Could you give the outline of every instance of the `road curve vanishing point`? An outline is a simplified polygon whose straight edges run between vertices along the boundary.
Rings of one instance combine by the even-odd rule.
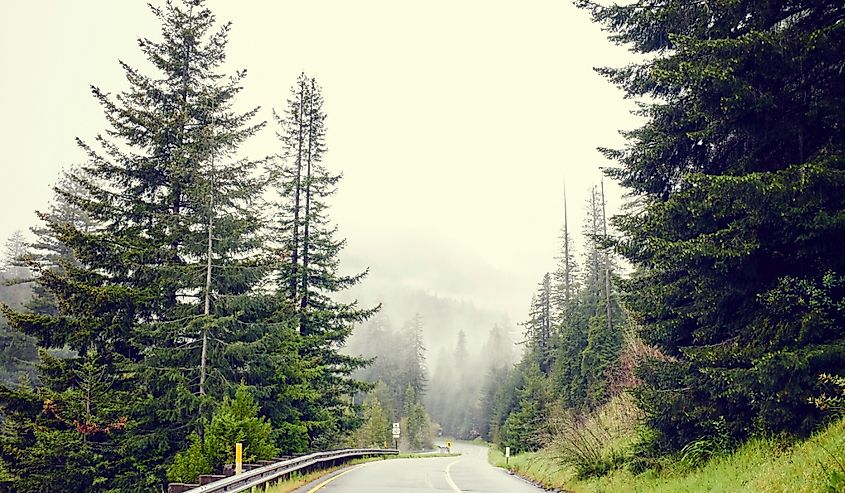
[[[452,451],[463,454],[459,457],[450,457],[388,460],[366,463],[343,470],[326,478],[319,479],[295,491],[295,493],[410,493],[437,492],[460,493],[472,492],[487,493],[538,493],[544,491],[487,463],[487,447],[477,445],[456,443]]]

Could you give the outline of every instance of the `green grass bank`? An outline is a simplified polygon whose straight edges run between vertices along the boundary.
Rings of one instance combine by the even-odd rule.
[[[510,458],[509,469],[522,476],[540,483],[547,487],[574,493],[634,492],[639,493],[736,493],[740,492],[757,493],[781,492],[798,493],[824,493],[845,492],[845,419],[840,419],[806,440],[791,443],[776,439],[751,440],[732,453],[712,458],[702,466],[696,468],[685,465],[682,461],[667,461],[658,468],[651,469],[639,474],[634,474],[623,467],[598,478],[577,479],[572,468],[562,464],[555,458],[558,454],[551,449],[517,455]],[[491,447],[488,460],[495,466],[505,467],[505,458],[501,450]]]

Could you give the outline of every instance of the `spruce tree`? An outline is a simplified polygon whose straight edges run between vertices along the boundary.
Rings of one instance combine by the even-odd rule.
[[[559,330],[563,330],[567,322],[567,315],[574,306],[579,287],[578,276],[578,268],[575,259],[574,246],[569,229],[567,201],[564,187],[564,224],[561,230],[559,254],[556,258],[557,266],[552,278],[553,282],[552,291],[553,325]]]
[[[265,168],[277,195],[270,220],[271,240],[279,253],[289,255],[289,263],[280,267],[275,274],[277,297],[285,300],[295,311],[302,340],[300,353],[319,373],[309,381],[318,397],[300,410],[309,424],[309,436],[314,447],[329,447],[354,426],[347,398],[366,386],[348,376],[366,364],[366,360],[342,354],[339,350],[351,333],[353,324],[365,321],[380,308],[360,309],[356,302],[342,303],[333,300],[334,295],[360,282],[367,272],[349,276],[339,273],[339,255],[346,241],[335,239],[336,227],[332,226],[328,214],[326,199],[335,192],[340,175],[331,173],[322,161],[325,153],[325,119],[321,89],[314,79],[301,74],[292,88],[284,112],[275,114],[282,152]]]
[[[37,338],[43,347],[68,347],[78,352],[78,357],[60,361],[44,354],[38,398],[56,402],[56,415],[67,416],[73,401],[52,399],[54,392],[73,392],[83,384],[74,376],[92,355],[112,380],[110,392],[126,397],[114,399],[112,413],[127,424],[101,435],[102,446],[119,457],[95,462],[98,477],[81,475],[78,486],[83,491],[148,491],[162,486],[166,462],[185,442],[186,434],[197,427],[217,398],[242,379],[257,356],[248,346],[268,330],[249,293],[261,281],[263,269],[253,267],[260,224],[250,201],[261,193],[250,172],[258,164],[236,157],[237,147],[262,126],[251,122],[257,110],[239,114],[231,109],[245,72],[228,77],[221,73],[230,24],[214,30],[215,18],[200,0],[191,0],[150,7],[162,25],[161,40],[139,39],[139,46],[155,70],[148,74],[122,63],[129,89],[113,95],[94,87],[92,92],[103,108],[109,128],[92,143],[78,141],[89,160],[71,179],[84,191],[60,190],[69,205],[82,210],[91,226],[43,214],[48,234],[70,250],[74,260],[57,269],[43,269],[36,282],[57,301],[58,313],[32,313],[4,309],[12,325]],[[55,478],[89,467],[90,454],[74,464],[45,461],[40,471],[21,469],[21,491],[40,491]],[[27,418],[51,431],[72,435],[66,443],[75,443],[72,424],[35,412]],[[33,433],[24,438],[32,449],[46,448],[52,435]],[[16,390],[1,401],[4,409],[12,408],[26,395]],[[201,340],[214,341],[206,350],[206,372],[203,380]],[[207,282],[209,260],[216,270],[210,286]],[[210,292],[210,309],[204,312],[202,300]]]
[[[606,6],[586,1],[578,2],[611,31],[613,39],[648,57],[628,67],[601,70],[633,98],[645,98],[640,114],[648,120],[641,128],[626,133],[628,144],[624,149],[604,151],[621,165],[608,173],[633,193],[639,207],[615,220],[622,237],[615,245],[638,269],[625,287],[627,302],[641,323],[640,336],[668,356],[642,365],[639,401],[656,433],[655,451],[677,450],[693,440],[722,432],[739,439],[757,432],[808,433],[817,426],[822,415],[808,400],[821,392],[818,374],[845,372],[845,319],[842,312],[845,259],[840,253],[845,221],[845,73],[842,69],[845,46],[845,4],[831,0],[764,3],[745,0],[712,6],[705,2],[663,2]]]
[[[550,273],[545,273],[536,292],[532,297],[528,320],[522,324],[525,329],[526,352],[536,363],[544,375],[548,373],[553,363],[552,304],[552,290]]]
[[[404,349],[408,354],[405,364],[405,368],[407,373],[407,382],[414,390],[415,395],[418,399],[422,399],[425,394],[428,384],[425,350],[423,343],[423,331],[422,318],[418,313],[405,325],[402,343]]]

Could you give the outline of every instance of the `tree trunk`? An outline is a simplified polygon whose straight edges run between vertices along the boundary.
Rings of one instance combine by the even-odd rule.
[[[611,291],[610,268],[610,252],[606,250],[605,253],[605,299],[607,324],[608,334],[612,329],[612,321],[611,302],[610,295]],[[603,181],[602,179],[601,184],[602,222],[603,220],[603,236],[607,238],[607,225],[605,199]]]
[[[208,199],[207,246],[206,278],[205,283],[204,309],[203,313],[206,319],[203,326],[200,368],[199,395],[205,395],[205,387],[208,346],[208,327],[210,311],[210,297],[212,277],[213,230],[213,219],[214,175],[215,170],[214,165],[214,150],[212,146],[210,161],[211,166]],[[213,138],[214,116],[212,113],[211,134],[211,145],[214,146]]]
[[[310,239],[309,234],[311,215],[310,207],[311,203],[311,196],[312,162],[315,133],[313,100],[314,96],[314,89],[313,86],[309,96],[308,107],[308,145],[306,154],[305,202],[304,225],[302,247],[303,251],[302,262],[300,309],[300,333],[304,335],[308,332],[306,325],[305,316],[305,312],[308,306],[308,281],[309,253]]]
[[[291,273],[289,281],[290,299],[296,301],[297,284],[298,280],[296,275],[299,261],[298,257],[299,243],[299,225],[300,219],[299,215],[300,205],[301,181],[302,155],[303,150],[304,112],[305,83],[303,79],[300,82],[299,105],[299,116],[298,120],[299,128],[299,135],[297,143],[296,182],[294,193],[294,212],[291,257]]]

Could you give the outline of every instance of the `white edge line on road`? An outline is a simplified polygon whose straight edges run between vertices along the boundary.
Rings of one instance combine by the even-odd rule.
[[[451,467],[455,464],[461,461],[463,459],[459,459],[455,461],[448,464],[445,470],[445,477],[447,482],[452,489],[457,493],[463,493],[454,482],[451,477],[450,472]]]

